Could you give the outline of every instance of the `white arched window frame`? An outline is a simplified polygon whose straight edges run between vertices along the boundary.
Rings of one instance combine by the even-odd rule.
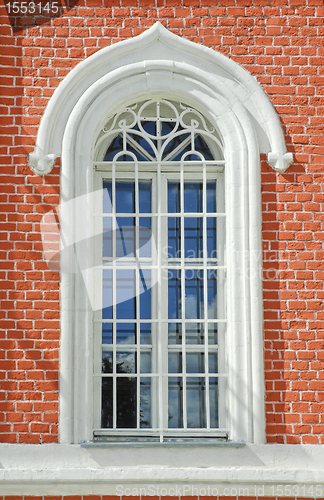
[[[225,188],[227,284],[226,302],[227,310],[228,423],[230,439],[259,443],[265,440],[262,294],[260,152],[268,154],[268,162],[278,171],[283,172],[292,161],[292,155],[287,153],[279,120],[271,103],[254,78],[241,67],[220,54],[172,35],[158,23],[139,37],[102,50],[79,65],[67,76],[52,97],[46,110],[39,129],[35,151],[30,156],[30,163],[35,173],[44,174],[50,171],[57,155],[62,157],[61,195],[62,199],[61,221],[64,244],[70,246],[89,238],[89,249],[84,244],[76,245],[75,259],[78,263],[73,272],[62,265],[61,293],[60,436],[61,443],[76,443],[93,439],[93,313],[87,290],[94,288],[91,237],[94,233],[92,210],[84,203],[66,203],[94,192],[93,160],[95,143],[107,120],[130,104],[150,99],[168,99],[188,105],[199,111],[218,132],[223,144],[225,158],[224,179]],[[77,215],[83,227],[76,227]]]

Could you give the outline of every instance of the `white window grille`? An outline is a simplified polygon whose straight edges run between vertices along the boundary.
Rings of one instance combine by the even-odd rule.
[[[228,433],[226,415],[227,393],[225,278],[226,274],[225,249],[224,164],[223,147],[217,132],[197,110],[182,103],[164,99],[150,99],[130,106],[107,120],[97,140],[95,151],[95,188],[104,196],[96,198],[95,217],[96,233],[103,233],[96,250],[96,261],[102,261],[95,271],[96,290],[103,308],[95,313],[94,344],[94,439],[147,439],[160,440],[193,437],[226,437]]]

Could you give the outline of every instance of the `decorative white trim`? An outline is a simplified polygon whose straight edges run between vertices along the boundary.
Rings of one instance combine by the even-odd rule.
[[[153,62],[137,63],[112,71],[97,81],[84,93],[71,113],[64,132],[62,155],[62,198],[63,202],[93,191],[93,148],[100,131],[106,122],[107,118],[132,103],[150,97],[164,97],[185,102],[201,112],[219,132],[224,144],[226,165],[225,170],[225,204],[228,209],[227,227],[228,291],[228,303],[229,395],[229,407],[231,439],[242,439],[248,442],[265,442],[264,407],[264,375],[263,364],[261,262],[261,217],[260,160],[257,136],[250,115],[234,93],[224,84],[219,82],[216,89],[214,79],[208,72],[201,70],[197,71],[185,63]],[[92,407],[92,391],[89,375],[92,344],[92,314],[87,302],[82,275],[64,275],[62,281],[61,391],[60,438],[62,443],[74,443],[92,439],[92,426],[89,411]],[[75,225],[76,215],[62,212],[62,217],[70,232]],[[83,228],[91,226],[91,210],[85,210],[81,219]],[[87,268],[91,269],[91,251]],[[74,373],[82,373],[83,377],[74,377]]]
[[[314,445],[250,445],[237,447],[225,446],[198,446],[194,448],[172,446],[106,447],[83,448],[77,445],[24,445],[0,444],[1,467],[0,472],[1,495],[108,495],[127,496],[131,495],[182,496],[233,496],[305,498],[324,498],[324,450],[322,446]]]
[[[289,158],[284,158],[287,153],[283,134],[278,116],[271,102],[254,77],[242,67],[222,54],[174,35],[157,22],[154,26],[139,36],[127,40],[101,50],[77,65],[60,84],[49,101],[41,121],[38,131],[35,151],[29,155],[30,164],[34,172],[40,175],[44,175],[50,171],[52,159],[61,155],[64,131],[70,115],[89,88],[107,74],[124,68],[124,75],[131,64],[140,64],[143,72],[147,71],[147,63],[157,67],[166,62],[179,69],[183,63],[190,66],[190,73],[195,74],[195,78],[199,80],[202,72],[211,78],[215,89],[224,88],[234,94],[250,116],[258,138],[259,150],[263,153],[270,153],[278,155],[277,165],[271,155],[269,161],[275,170],[282,172],[288,167],[292,160],[290,154]]]

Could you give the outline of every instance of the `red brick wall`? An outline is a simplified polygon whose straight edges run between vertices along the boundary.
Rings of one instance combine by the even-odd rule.
[[[33,148],[39,122],[49,98],[59,83],[73,66],[102,47],[138,34],[159,20],[174,33],[223,52],[242,65],[254,75],[269,95],[281,118],[289,151],[294,152],[295,162],[284,175],[278,175],[264,162],[262,170],[264,271],[265,351],[267,438],[269,442],[292,443],[324,443],[324,406],[323,237],[322,228],[324,197],[322,192],[324,157],[323,133],[324,95],[324,9],[317,0],[271,0],[253,0],[141,0],[110,0],[109,7],[105,7],[106,0],[73,0],[74,7],[60,11],[61,16],[34,17],[18,14],[8,19],[6,8],[1,6],[1,40],[3,96],[1,100],[1,215],[0,275],[1,279],[0,339],[1,345],[0,376],[0,440],[4,442],[57,442],[58,414],[59,284],[59,274],[49,270],[43,260],[39,224],[42,214],[57,205],[59,198],[59,166],[44,178],[32,175],[25,157]]]

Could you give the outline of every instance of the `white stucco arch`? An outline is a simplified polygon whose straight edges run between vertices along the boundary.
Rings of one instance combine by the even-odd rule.
[[[209,75],[211,86],[220,92],[225,98],[228,93],[232,93],[250,116],[257,135],[260,152],[268,154],[268,160],[275,170],[283,173],[293,160],[291,153],[287,153],[283,134],[277,114],[271,102],[254,77],[239,65],[220,53],[174,35],[157,22],[153,27],[136,37],[103,49],[77,65],[63,80],[50,99],[43,116],[38,131],[35,150],[29,156],[30,165],[34,172],[40,175],[50,172],[56,159],[62,152],[62,141],[66,125],[73,110],[77,107],[87,91],[107,74],[116,71],[120,76],[126,78],[132,64],[140,65],[142,73],[149,71],[167,61],[172,67],[172,72],[190,75],[199,80]]]

